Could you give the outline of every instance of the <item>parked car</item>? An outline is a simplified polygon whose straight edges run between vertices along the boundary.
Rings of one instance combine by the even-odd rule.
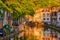
[[[13,22],[12,25],[14,26],[18,26],[20,25],[16,22]]]
[[[11,28],[11,26],[7,24],[2,27],[5,29],[6,33],[13,33],[14,31],[13,25]]]
[[[0,36],[5,36],[6,34],[4,29],[2,28],[0,28]]]

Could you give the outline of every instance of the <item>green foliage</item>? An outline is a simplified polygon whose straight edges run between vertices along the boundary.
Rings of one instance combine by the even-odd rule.
[[[29,14],[29,15],[34,16],[35,13],[34,10],[31,10]]]
[[[9,4],[9,8],[14,9],[17,7],[15,4],[11,4],[10,6]]]
[[[19,15],[19,17],[25,17],[26,13],[25,12],[21,12]]]
[[[7,0],[2,0],[0,1],[5,2]]]
[[[30,10],[34,8],[35,7],[46,7],[51,6],[49,7],[55,6],[59,6],[60,4],[59,0],[53,0],[55,1],[49,0],[14,0],[16,1],[12,0],[9,0],[8,2],[12,1],[10,2],[12,3],[5,3],[10,6],[11,5],[16,6],[23,11],[24,10],[25,11],[26,10]],[[7,1],[6,0],[1,0],[3,3]],[[16,3],[17,1],[17,5]],[[14,2],[13,3],[13,1],[14,1]]]
[[[15,11],[13,11],[12,16],[14,19],[18,18],[18,13]]]
[[[2,4],[0,4],[0,10],[2,8]]]
[[[9,25],[4,25],[4,28],[8,30],[12,29],[11,28],[11,26]]]
[[[6,33],[6,34],[10,34],[11,32],[12,27],[9,25],[4,25],[3,28],[5,29]]]
[[[0,17],[3,18],[4,16],[4,11],[1,7],[0,9]]]
[[[49,7],[56,6],[60,6],[60,4],[59,0],[53,0],[55,1],[49,0],[7,0],[9,2],[5,2],[7,1],[5,0],[0,0],[1,1],[0,5],[1,3],[3,7],[5,10],[9,10],[12,12],[13,10],[13,13],[15,16],[13,17],[17,17],[20,16],[18,17],[22,16],[22,17],[26,14],[22,13],[25,12],[25,13],[33,16],[34,14],[33,8],[34,9],[36,7]],[[16,15],[14,12],[14,11],[16,11]],[[3,4],[4,4],[4,5],[3,6]],[[10,9],[11,9],[11,10],[10,10]]]

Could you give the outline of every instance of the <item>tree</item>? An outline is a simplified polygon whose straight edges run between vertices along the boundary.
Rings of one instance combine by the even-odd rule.
[[[35,23],[36,22],[28,21],[30,22],[26,23],[28,27],[29,26],[30,28],[34,28],[36,26]]]
[[[11,11],[16,10],[19,12],[25,11],[27,14],[31,13],[33,15],[31,12],[32,9],[33,11],[33,8],[38,7],[46,7],[59,6],[60,4],[58,0],[51,1],[53,0],[2,0],[0,1],[4,3],[3,4],[7,6],[6,8],[9,10],[10,8]],[[13,1],[14,1],[14,2],[13,3]]]
[[[0,7],[4,9],[5,11],[9,10],[10,12],[11,14],[13,10],[9,8],[5,5],[6,4],[1,1],[3,0],[0,0]]]
[[[0,7],[0,18],[2,18],[3,20],[4,16],[4,12],[6,11],[2,10],[4,9]]]
[[[29,15],[34,15],[34,10],[33,10],[35,7],[38,7],[39,8],[39,7],[53,7],[53,6],[60,6],[60,2],[57,0],[52,1],[52,0],[0,0],[0,3],[2,5],[2,8],[4,8],[5,10],[8,10],[15,15],[14,18],[19,17],[23,14],[22,12],[25,12],[26,13],[25,16],[26,14],[29,14]],[[14,11],[16,11],[14,12]],[[16,13],[15,13],[16,12]],[[21,14],[22,13],[22,14]],[[20,16],[19,16],[20,15]]]

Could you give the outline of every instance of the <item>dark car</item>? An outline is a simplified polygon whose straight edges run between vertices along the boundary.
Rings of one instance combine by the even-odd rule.
[[[12,25],[14,26],[18,26],[20,25],[16,22],[13,22]]]
[[[0,28],[0,36],[2,36],[6,35],[6,34],[3,28]]]

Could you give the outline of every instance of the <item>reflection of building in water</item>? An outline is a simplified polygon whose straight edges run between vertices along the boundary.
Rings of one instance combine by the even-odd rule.
[[[44,39],[49,40],[50,40],[50,30],[48,29],[44,29]]]
[[[44,33],[43,31],[44,35],[44,39],[49,40],[57,40],[57,32],[51,30],[47,28],[44,28]]]

